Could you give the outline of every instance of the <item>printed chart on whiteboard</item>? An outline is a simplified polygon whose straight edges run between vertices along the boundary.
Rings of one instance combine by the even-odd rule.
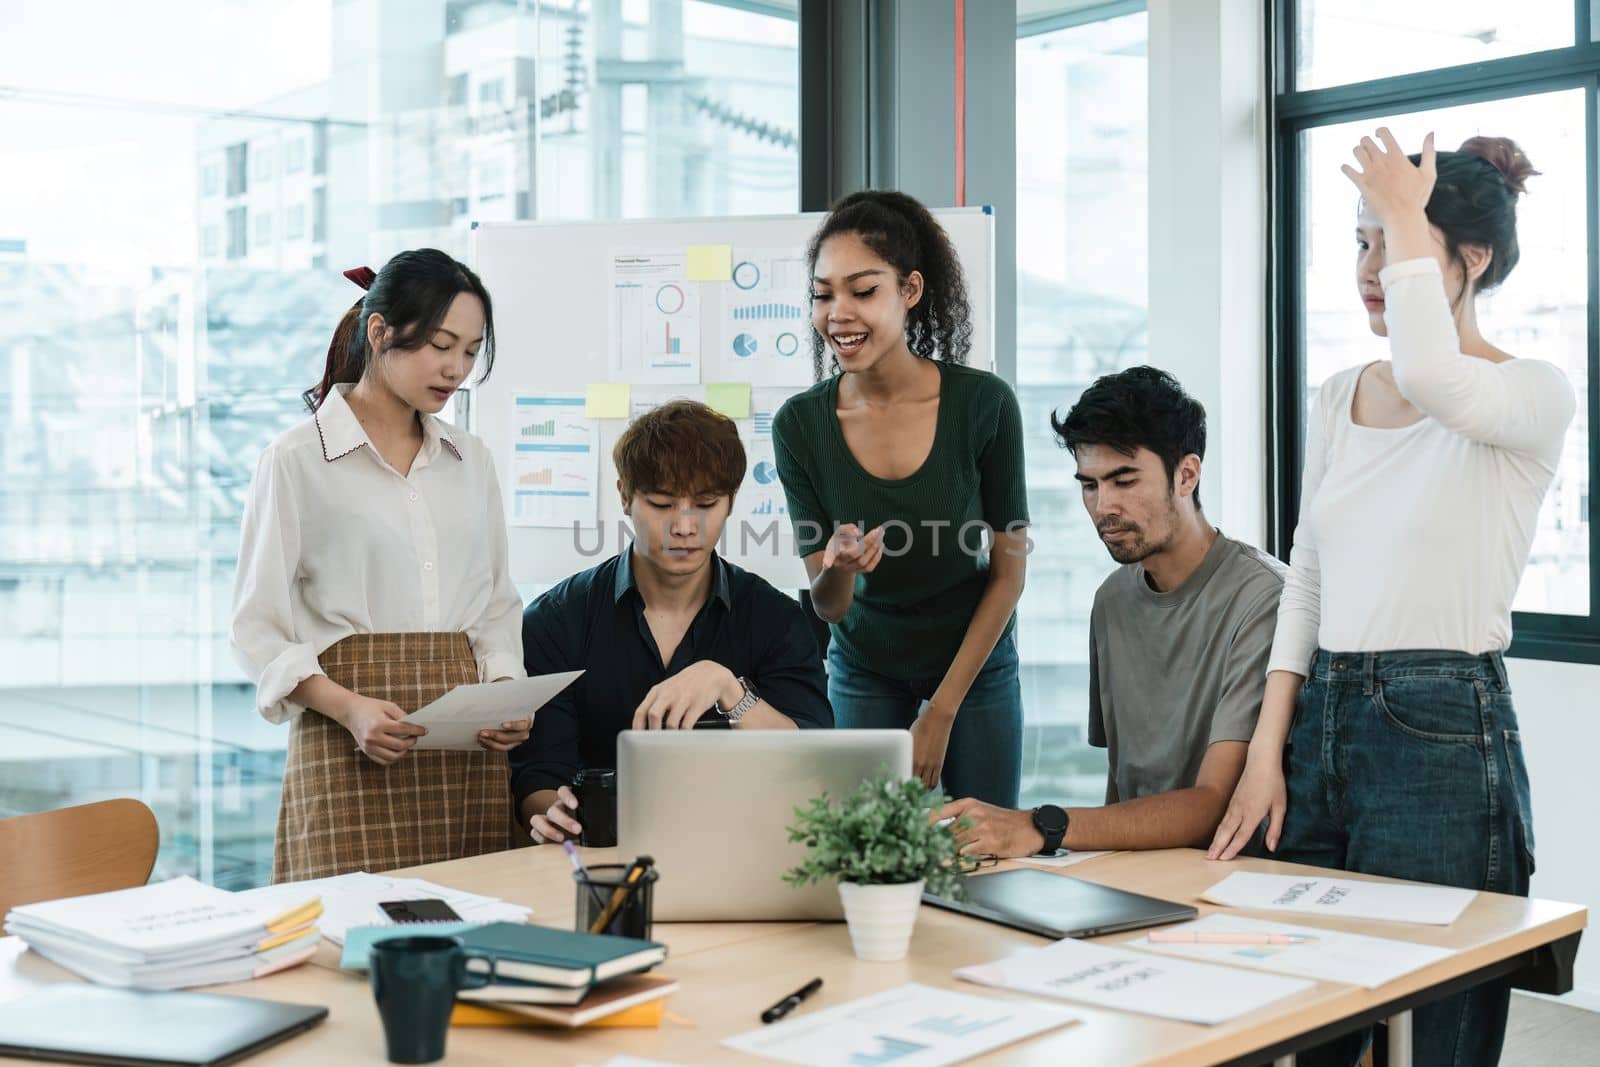
[[[812,384],[813,368],[810,345],[809,294],[806,260],[792,249],[739,249],[735,249],[730,280],[723,285],[721,336],[721,365],[735,377],[755,385],[804,386]]]
[[[745,478],[736,496],[730,517],[736,524],[741,521],[747,522],[764,537],[769,528],[780,530],[788,524],[787,498],[778,478],[772,436],[772,422],[776,411],[790,394],[788,390],[768,388],[752,390],[751,407],[752,424],[749,430],[740,430],[747,456],[747,464]]]
[[[682,384],[700,382],[700,301],[698,287],[687,281],[686,250],[613,253],[611,258],[610,341],[612,380],[646,384]]]
[[[569,528],[575,523],[588,527],[598,522],[598,424],[585,416],[585,396],[515,395],[509,474],[513,505],[508,520],[512,526],[547,526]]]

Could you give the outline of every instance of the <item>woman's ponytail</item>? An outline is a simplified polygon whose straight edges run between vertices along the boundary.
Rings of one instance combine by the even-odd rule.
[[[324,374],[319,384],[302,393],[302,399],[313,413],[318,410],[335,385],[358,382],[366,369],[368,347],[364,328],[364,299],[356,302],[341,319],[330,342],[326,357]],[[376,275],[369,268],[361,267],[345,271],[345,276],[364,290],[369,289]]]

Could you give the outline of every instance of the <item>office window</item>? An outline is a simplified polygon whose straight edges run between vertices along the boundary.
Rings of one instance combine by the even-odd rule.
[[[94,20],[50,0],[14,0],[28,7],[8,42],[0,144],[31,144],[37,166],[0,168],[0,202],[27,204],[0,291],[0,485],[0,797],[0,817],[119,796],[137,796],[155,808],[163,832],[156,877],[187,873],[233,889],[268,880],[287,729],[263,722],[227,640],[242,505],[257,458],[268,441],[306,416],[297,394],[315,380],[334,324],[358,293],[339,272],[424,243],[468,255],[472,165],[490,147],[508,153],[500,181],[508,213],[567,219],[621,216],[625,190],[651,215],[798,209],[798,29],[793,4],[711,4],[451,3],[437,24],[416,20],[402,0],[279,7],[170,0],[156,36],[138,5],[101,5]],[[527,125],[481,128],[453,109],[446,53],[477,71],[537,59],[550,112],[534,139]],[[275,220],[243,199],[200,207],[214,169],[216,194],[246,198],[258,170],[278,165],[308,182]],[[610,101],[626,83],[644,85],[655,103],[644,129],[625,133]],[[250,247],[278,237],[303,243],[280,248],[273,271],[245,267]],[[249,143],[281,138],[281,159],[262,163]],[[84,33],[102,42],[141,41],[139,50],[84,46]],[[533,101],[502,101],[523,122]],[[150,90],[150,70],[162,71],[161,92]],[[61,93],[83,102],[62,110]]]
[[[1293,51],[1297,88],[1311,89],[1481,62],[1573,45],[1576,24],[1573,0],[1525,0],[1514,4],[1499,0],[1345,0],[1292,0],[1294,27]]]
[[[228,209],[226,217],[227,233],[227,258],[232,259],[244,258],[248,251],[247,230],[248,212],[244,205]]]
[[[243,195],[249,188],[248,171],[248,145],[245,143],[229,144],[226,149],[227,184],[226,195],[232,197]]]
[[[1439,5],[1431,24],[1439,36],[1430,46],[1407,30],[1378,33],[1363,4],[1331,6],[1311,24],[1322,31],[1314,67],[1307,67],[1306,7],[1301,8],[1299,65],[1290,74],[1315,85],[1334,77],[1424,71],[1402,80],[1379,80],[1308,95],[1290,89],[1279,95],[1280,218],[1280,282],[1284,296],[1278,398],[1282,446],[1275,463],[1279,503],[1274,526],[1280,554],[1286,554],[1298,509],[1305,415],[1322,382],[1340,370],[1389,356],[1386,341],[1371,334],[1354,285],[1356,189],[1339,170],[1360,137],[1385,124],[1413,151],[1431,130],[1440,149],[1453,149],[1471,135],[1507,136],[1515,139],[1542,174],[1531,178],[1518,205],[1519,264],[1501,287],[1476,302],[1480,325],[1489,341],[1517,355],[1554,362],[1565,371],[1581,399],[1556,476],[1538,518],[1529,563],[1514,603],[1514,650],[1519,656],[1600,660],[1600,626],[1595,613],[1594,533],[1585,508],[1596,448],[1587,416],[1600,343],[1594,323],[1594,130],[1589,119],[1600,61],[1569,47],[1554,60],[1517,54],[1571,43],[1577,11],[1573,3],[1533,2],[1514,10],[1497,5]],[[1467,71],[1438,69],[1460,61],[1460,33],[1477,26],[1493,60]],[[1410,8],[1388,6],[1388,18],[1413,26]],[[1395,47],[1397,35],[1414,44],[1408,50]]]
[[[504,105],[504,80],[500,78],[493,78],[480,84],[478,90],[478,101],[480,105],[492,107],[499,107]]]
[[[1097,376],[1147,361],[1147,17],[1143,11],[1091,19],[1077,13],[1030,11],[1017,44],[1017,181],[1018,315],[1017,389],[1026,438],[1028,491],[1035,544],[1018,620],[1025,723],[1023,803],[1100,804],[1105,797],[1106,753],[1087,744],[1088,626],[1094,591],[1115,566],[1088,520],[1073,475],[1075,465],[1050,432],[1050,413],[1066,411]]]
[[[221,190],[222,165],[218,162],[208,162],[202,168],[202,196],[211,197],[218,195]]]
[[[256,147],[252,153],[253,178],[258,182],[270,181],[274,176],[274,150],[268,146],[262,145]]]

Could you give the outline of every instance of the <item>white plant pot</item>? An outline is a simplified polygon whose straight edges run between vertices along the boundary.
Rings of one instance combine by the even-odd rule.
[[[921,902],[924,881],[894,885],[864,885],[840,881],[838,887],[856,958],[867,961],[898,961],[906,956]]]

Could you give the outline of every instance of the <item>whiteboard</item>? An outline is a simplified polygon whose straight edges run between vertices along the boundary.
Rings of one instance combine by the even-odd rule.
[[[492,449],[509,519],[519,512],[512,457],[518,431],[517,397],[584,396],[590,384],[613,383],[629,376],[613,370],[613,257],[633,251],[680,252],[692,246],[730,245],[735,266],[765,250],[791,250],[799,258],[824,215],[816,214],[602,222],[515,222],[474,224],[472,259],[493,300],[496,335],[495,364],[490,379],[473,387],[468,427]],[[611,451],[628,418],[602,418],[598,423],[598,517],[579,529],[509,525],[509,561],[513,580],[523,586],[544,586],[605,560],[628,543]],[[805,588],[807,582],[787,515],[763,499],[773,495],[772,469],[753,458],[719,548],[723,557],[785,589]],[[699,303],[699,384],[630,384],[636,405],[682,395],[704,400],[706,384],[750,382],[749,365],[724,340],[726,316],[745,313],[732,307],[741,290],[731,282],[690,282]],[[962,262],[971,301],[973,332],[969,366],[993,370],[994,231],[991,209],[978,207],[936,210]],[[810,386],[805,384],[753,388],[751,418],[736,420],[751,456],[777,402]],[[801,317],[794,325],[800,356],[810,368],[810,319]],[[783,297],[808,310],[804,290]],[[738,275],[742,283],[756,275],[749,269]],[[774,510],[759,515],[742,512],[762,507]]]

